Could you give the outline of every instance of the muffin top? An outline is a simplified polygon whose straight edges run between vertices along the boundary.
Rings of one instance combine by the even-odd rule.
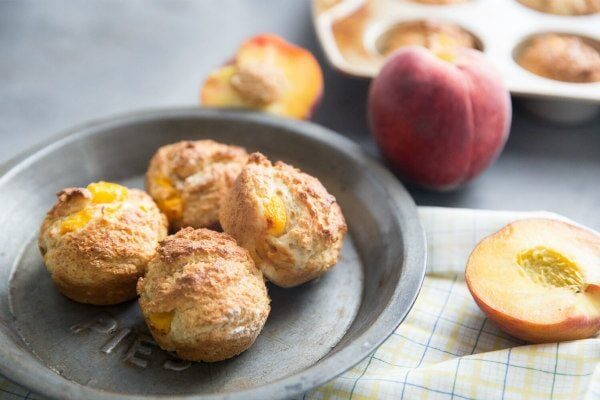
[[[57,193],[58,200],[46,216],[42,224],[38,242],[41,251],[50,269],[57,260],[64,264],[74,263],[73,268],[81,270],[78,265],[82,263],[99,269],[124,270],[136,269],[145,264],[148,258],[154,255],[157,243],[166,236],[166,218],[161,214],[153,200],[145,192],[135,189],[129,189],[113,183],[99,182],[90,184],[85,188],[67,188]]]
[[[519,0],[519,2],[535,10],[551,14],[566,15],[585,15],[600,12],[600,0]]]
[[[259,153],[253,153],[234,185],[221,210],[221,223],[224,229],[238,240],[239,244],[249,250],[260,268],[271,281],[282,286],[291,286],[304,282],[317,276],[336,263],[347,227],[342,212],[336,200],[323,186],[318,179],[282,162],[271,163],[266,157]]]
[[[553,34],[545,34],[533,38],[524,48],[518,58],[518,63],[524,68],[536,74],[548,78],[568,82],[576,82],[583,83],[600,81],[600,52],[577,36]]]
[[[458,48],[476,48],[477,44],[475,39],[472,35],[455,24],[430,20],[418,21],[400,24],[396,26],[384,34],[380,41],[379,49],[382,54],[387,56],[396,50],[402,47],[415,45],[427,48],[435,53],[444,53],[452,51]]]
[[[237,245],[234,239],[226,234],[204,229],[195,229],[188,227],[166,238],[160,245],[157,255],[149,264],[146,276],[138,281],[138,292],[143,312],[152,328],[160,334],[166,335],[175,343],[184,344],[189,347],[203,340],[218,341],[234,340],[239,337],[254,336],[260,331],[270,310],[269,299],[263,277],[246,250]]]
[[[218,210],[223,197],[226,193],[246,162],[247,156],[245,149],[235,146],[226,145],[210,140],[200,140],[198,141],[183,141],[161,147],[152,158],[146,177],[146,187],[149,193],[155,200],[160,208],[167,216],[174,228],[178,229],[185,226],[200,227],[209,227],[218,223]]]

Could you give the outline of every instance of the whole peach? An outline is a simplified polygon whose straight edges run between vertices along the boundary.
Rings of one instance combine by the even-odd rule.
[[[423,48],[407,47],[393,54],[371,84],[368,99],[368,111],[371,130],[382,153],[396,171],[405,179],[428,188],[443,190],[453,189],[477,176],[499,155],[509,134],[511,118],[511,107],[510,96],[495,69],[478,50],[459,49],[450,54],[437,55]]]

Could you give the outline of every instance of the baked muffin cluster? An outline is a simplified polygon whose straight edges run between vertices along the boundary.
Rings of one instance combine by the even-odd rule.
[[[139,305],[151,333],[162,349],[173,351],[186,360],[213,362],[233,357],[251,346],[263,328],[271,309],[265,278],[282,287],[295,286],[320,276],[337,262],[347,228],[339,205],[317,179],[281,162],[273,164],[262,154],[256,153],[248,156],[245,149],[208,140],[179,142],[161,147],[152,158],[146,176],[147,193],[108,182],[93,183],[84,188],[68,188],[59,192],[57,202],[43,221],[39,237],[39,246],[48,270],[60,292],[74,301],[98,305],[117,304],[139,296]],[[169,227],[175,233],[167,237]],[[217,232],[221,225],[225,232]]]

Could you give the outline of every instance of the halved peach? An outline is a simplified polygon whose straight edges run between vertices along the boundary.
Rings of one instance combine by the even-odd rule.
[[[499,328],[514,336],[529,342],[537,343],[581,339],[595,335],[600,329],[600,236],[583,228],[559,221],[546,219],[527,219],[512,223],[480,242],[471,254],[466,267],[466,282],[473,297],[478,305]]]
[[[200,93],[200,102],[203,106],[252,108],[280,115],[301,119],[309,118],[321,98],[323,90],[323,78],[321,69],[317,61],[309,51],[291,44],[276,35],[264,34],[253,37],[243,43],[232,62],[212,72],[205,81]]]

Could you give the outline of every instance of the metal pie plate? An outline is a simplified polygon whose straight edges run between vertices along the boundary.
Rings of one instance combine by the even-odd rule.
[[[390,335],[410,310],[423,280],[425,265],[425,239],[412,199],[396,179],[349,140],[314,124],[248,112],[189,109],[173,109],[132,114],[87,124],[7,164],[0,179],[0,308],[0,373],[40,394],[59,399],[145,399],[157,397],[207,399],[283,398],[297,395],[332,379],[362,360]],[[208,138],[245,147],[250,151],[259,150],[272,159],[288,162],[318,177],[340,203],[350,228],[339,263],[320,279],[290,290],[267,285],[272,299],[272,312],[255,345],[239,356],[220,363],[187,363],[158,348],[152,341],[139,312],[137,300],[109,308],[74,303],[58,293],[44,267],[36,245],[37,232],[43,216],[55,200],[55,192],[63,187],[84,186],[91,181],[106,180],[142,188],[142,177],[151,156],[159,146],[181,140]]]

